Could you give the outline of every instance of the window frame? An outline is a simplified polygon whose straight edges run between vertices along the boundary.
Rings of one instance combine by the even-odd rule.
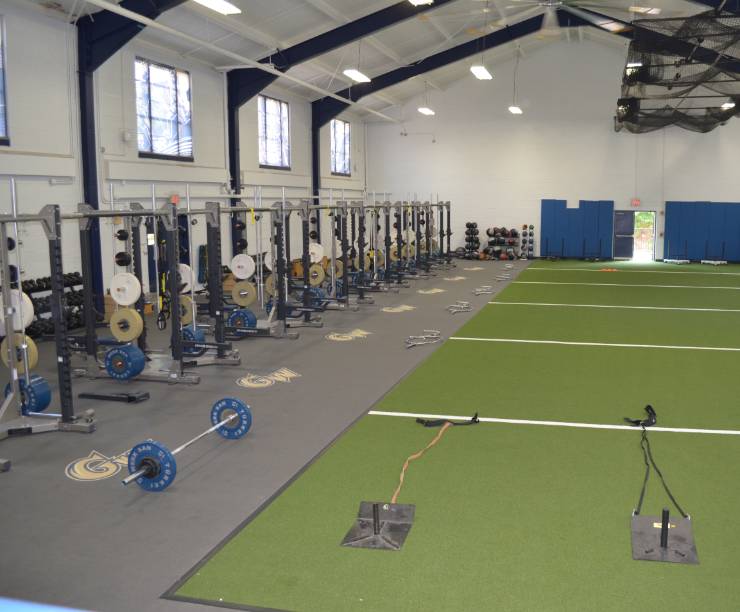
[[[352,142],[351,133],[351,122],[335,118],[330,121],[330,157],[331,175],[341,177],[352,177],[351,164],[351,146]],[[346,126],[347,145],[346,148],[347,164],[348,172],[339,172],[335,170],[335,163],[336,155],[332,156],[331,152],[335,142],[335,138],[333,137],[334,127],[338,122]]]
[[[5,135],[0,135],[0,146],[10,146],[9,111],[8,105],[7,72],[7,43],[5,15],[0,14],[0,56],[2,68],[0,75],[0,80],[2,80],[3,102],[5,109]]]
[[[258,164],[260,169],[287,171],[292,171],[292,151],[291,132],[292,120],[290,106],[289,102],[263,94],[258,94],[257,99],[258,140]],[[263,164],[259,158],[261,146],[260,129],[260,112],[259,110],[260,98],[277,102],[281,105],[281,113],[283,104],[286,105],[288,118],[287,136],[288,150],[288,161],[287,165],[281,165]],[[266,128],[266,121],[265,124],[265,139],[267,139]],[[282,143],[282,131],[281,133],[281,145]]]
[[[134,65],[134,86],[136,89],[136,78],[135,71],[137,62],[144,62],[150,67],[153,65],[174,72],[175,78],[175,107],[179,108],[179,93],[177,85],[177,73],[184,73],[188,76],[189,88],[190,122],[191,142],[191,155],[172,155],[139,150],[138,146],[138,118],[137,121],[137,150],[139,159],[149,159],[169,161],[188,162],[194,162],[194,140],[192,136],[194,131],[193,124],[192,77],[189,71],[182,69],[140,56],[135,56]],[[152,116],[151,87],[151,79],[147,78],[148,96],[148,117],[150,133],[151,135]],[[179,120],[178,122],[178,150],[180,147]],[[153,149],[153,140],[150,135],[152,142]]]

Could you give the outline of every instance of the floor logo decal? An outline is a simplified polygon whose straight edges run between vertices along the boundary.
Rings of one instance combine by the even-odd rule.
[[[429,289],[421,289],[416,292],[423,295],[430,295],[442,293],[447,291],[445,289],[437,288],[433,288]]]
[[[127,459],[129,451],[123,453],[112,457],[109,457],[93,449],[87,457],[80,458],[73,461],[68,464],[65,469],[65,473],[68,478],[80,482],[89,482],[102,480],[110,478],[119,473],[121,469],[127,467],[128,463]]]
[[[411,311],[416,309],[416,307],[407,305],[398,305],[400,306],[388,307],[384,307],[381,312],[390,313],[399,313],[404,312]]]
[[[248,373],[243,377],[238,379],[236,382],[239,386],[252,389],[257,389],[270,387],[279,382],[289,383],[292,379],[301,377],[301,375],[287,368],[282,368],[270,374],[264,375]]]
[[[462,268],[466,271],[480,271],[486,269],[483,267],[477,266],[475,267],[470,267]]]
[[[356,329],[346,333],[338,332],[334,332],[326,335],[325,338],[331,341],[340,342],[345,342],[352,341],[356,339],[363,339],[372,334],[371,333],[360,329]]]
[[[452,277],[445,277],[444,280],[447,281],[459,281],[466,280],[467,277],[461,276],[456,276]]]

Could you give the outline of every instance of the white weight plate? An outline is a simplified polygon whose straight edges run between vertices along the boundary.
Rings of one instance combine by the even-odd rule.
[[[178,271],[180,279],[180,283],[181,287],[180,294],[189,293],[193,285],[194,281],[194,276],[193,272],[191,268],[188,264],[180,263],[178,266]]]
[[[141,285],[135,275],[127,272],[121,272],[113,276],[110,285],[110,294],[112,298],[118,305],[125,306],[131,306],[138,300],[141,295]]]
[[[309,251],[310,263],[315,264],[320,262],[324,256],[324,250],[321,244],[317,243],[311,243],[309,246]]]
[[[14,310],[13,319],[13,323],[14,331],[20,331],[30,325],[34,317],[34,309],[33,304],[29,296],[16,288],[11,291],[11,304]],[[4,306],[1,294],[0,296],[0,336],[6,336],[5,325]],[[21,309],[22,311],[22,320],[21,317]]]
[[[272,271],[273,269],[273,262],[272,253],[268,251],[264,255],[263,259],[263,263],[267,270]]]
[[[230,268],[235,277],[240,280],[247,280],[256,272],[256,265],[254,260],[251,256],[244,254],[238,254],[232,258]]]

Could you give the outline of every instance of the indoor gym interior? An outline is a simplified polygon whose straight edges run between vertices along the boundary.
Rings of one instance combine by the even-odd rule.
[[[740,502],[740,417],[735,408],[740,341],[740,205],[734,160],[738,145],[735,102],[740,96],[740,4],[735,0],[609,0],[373,0],[0,0],[0,327],[4,398],[0,413],[0,610],[252,610],[256,611],[737,610],[740,538],[730,522]]]

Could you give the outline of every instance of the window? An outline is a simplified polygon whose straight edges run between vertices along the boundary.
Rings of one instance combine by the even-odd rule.
[[[4,23],[0,17],[0,145],[9,145],[7,118],[6,91],[5,76]]]
[[[175,159],[192,161],[192,138],[190,76],[187,72],[138,58],[135,63],[136,100],[138,141],[139,156],[164,159]]]
[[[350,155],[350,123],[336,119],[331,121],[330,125],[331,141],[331,170],[332,174],[346,176],[351,176]]]
[[[290,169],[290,139],[289,116],[289,106],[286,102],[260,95],[258,99],[259,145],[259,159],[260,167],[284,169]]]

